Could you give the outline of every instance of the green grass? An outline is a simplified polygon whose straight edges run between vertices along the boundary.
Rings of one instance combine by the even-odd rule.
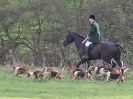
[[[111,84],[106,83],[106,84],[101,81],[97,81],[97,83],[90,83],[84,80],[80,80],[79,82],[75,81],[70,81],[72,80],[68,79],[65,77],[60,81],[53,79],[49,81],[45,81],[39,82],[40,81],[35,81],[31,78],[27,78],[23,75],[21,75],[18,77],[14,77],[12,76],[12,72],[7,69],[3,68],[0,71],[0,99],[133,99],[133,76],[132,72],[123,85],[117,85],[116,81],[112,81]]]

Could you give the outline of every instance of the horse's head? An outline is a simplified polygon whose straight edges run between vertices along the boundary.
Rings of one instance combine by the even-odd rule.
[[[69,44],[73,42],[73,38],[71,33],[69,31],[68,34],[65,40],[64,41],[64,45],[65,47]]]

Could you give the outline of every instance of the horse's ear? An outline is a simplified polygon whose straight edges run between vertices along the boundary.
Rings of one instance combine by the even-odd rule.
[[[72,32],[68,31],[66,31],[70,34]]]

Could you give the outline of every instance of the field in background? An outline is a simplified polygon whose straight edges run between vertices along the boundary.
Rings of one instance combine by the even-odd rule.
[[[79,82],[75,81],[71,81],[69,78],[68,80],[66,75],[63,75],[63,79],[60,81],[53,79],[49,81],[45,81],[39,82],[35,81],[31,78],[27,78],[23,75],[21,75],[18,77],[13,77],[12,75],[12,71],[8,68],[10,67],[1,67],[0,70],[0,99],[133,99],[133,73],[130,73],[128,77],[126,79],[125,83],[121,85],[117,85],[116,82],[117,81],[112,81],[111,84],[106,83],[106,84],[101,81],[97,81],[97,83],[90,83],[84,80],[80,80]]]

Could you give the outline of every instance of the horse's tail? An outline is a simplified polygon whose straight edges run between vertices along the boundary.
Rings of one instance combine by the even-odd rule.
[[[115,45],[117,46],[126,54],[127,53],[126,50],[123,49],[122,46],[121,46],[118,44]]]

